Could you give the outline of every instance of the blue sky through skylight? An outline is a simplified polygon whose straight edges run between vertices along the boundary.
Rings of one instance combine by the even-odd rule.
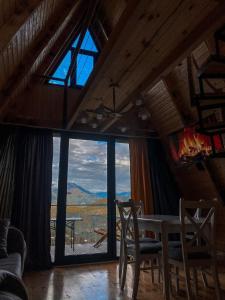
[[[94,41],[91,35],[89,30],[88,29],[84,37],[83,41],[81,45],[81,49],[83,50],[87,50],[89,51],[96,52],[97,54],[98,50],[99,49],[97,49]],[[78,39],[80,35],[78,35],[78,36],[72,46],[72,47],[76,48],[77,47]]]
[[[77,68],[75,74],[76,74],[75,83],[76,85],[83,86],[85,85],[94,67],[94,56],[85,54],[86,53],[79,53],[77,56]],[[71,54],[73,50],[71,49],[70,49],[65,56],[57,68],[53,75],[53,77],[64,79],[65,79],[71,63]],[[93,39],[89,30],[87,30],[81,45],[81,50],[93,52],[93,54],[98,53],[98,50]],[[63,86],[65,83],[57,80],[50,79],[49,83]],[[78,36],[75,41],[72,45],[72,48],[76,48],[77,46],[79,36]],[[70,84],[70,78],[69,80],[69,86]]]
[[[76,81],[77,85],[79,85],[84,86],[90,75],[94,67],[94,60],[92,56],[85,55],[81,54],[78,54],[78,59],[76,77]]]
[[[68,51],[67,53],[56,70],[53,75],[53,77],[63,79],[65,79],[71,62],[71,51]],[[53,79],[48,82],[52,84],[64,85],[64,82],[55,80],[54,81]]]

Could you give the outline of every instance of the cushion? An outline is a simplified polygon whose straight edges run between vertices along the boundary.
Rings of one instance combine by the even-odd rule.
[[[10,253],[7,258],[4,258],[0,259],[0,270],[5,270],[10,272],[16,275],[21,278],[22,274],[21,273],[21,255],[18,253]]]
[[[182,248],[180,247],[169,247],[168,250],[168,256],[171,260],[172,259],[180,261],[183,261]],[[211,255],[207,253],[203,252],[196,252],[194,253],[189,253],[188,255],[188,259],[210,259],[211,257]]]
[[[9,219],[0,219],[0,258],[4,258],[8,256],[7,251],[7,239],[9,224],[10,224]]]
[[[15,297],[13,298],[8,298],[11,299],[17,299],[28,300],[28,295],[24,284],[21,279],[20,279],[15,275],[9,272],[4,270],[0,270],[0,292],[5,292],[6,294],[7,295],[2,294],[6,297]],[[0,299],[2,299],[1,296]]]
[[[181,242],[179,241],[168,241],[168,246],[171,247],[181,247]]]
[[[140,253],[143,254],[156,254],[161,250],[162,246],[160,242],[156,242],[158,243],[140,243],[139,245]],[[128,247],[128,253],[133,253],[135,250],[135,245],[130,244]]]
[[[0,291],[0,299],[3,300],[23,300],[17,296],[13,294],[8,292]]]
[[[139,238],[139,242],[142,243],[148,243],[149,242],[154,243],[158,243],[159,241],[153,238],[147,237],[142,237],[144,238]]]
[[[159,243],[159,241],[155,239],[148,237],[142,237],[144,238],[139,238],[139,243]],[[130,244],[134,244],[134,240],[128,240],[127,242]]]

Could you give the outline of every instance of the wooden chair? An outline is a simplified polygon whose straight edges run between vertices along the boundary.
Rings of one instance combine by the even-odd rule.
[[[169,247],[168,252],[169,260],[169,264],[179,268],[184,268],[187,294],[187,299],[189,300],[193,299],[193,294],[191,286],[191,281],[194,281],[195,295],[197,298],[198,292],[197,270],[203,270],[210,267],[212,271],[213,279],[214,277],[217,300],[221,300],[219,279],[218,277],[216,261],[215,240],[214,235],[215,225],[215,209],[213,201],[203,201],[199,202],[193,201],[185,201],[181,198],[180,203],[181,236],[181,242],[182,246],[174,248]],[[187,228],[187,223],[192,224],[194,234],[187,239],[187,234],[189,230]],[[198,211],[198,215],[191,216],[190,210]],[[191,277],[191,270],[193,274],[193,280]]]
[[[121,236],[120,261],[119,271],[121,290],[123,290],[125,285],[127,268],[128,260],[128,256],[130,260],[129,263],[134,263],[134,271],[133,288],[132,299],[136,299],[138,289],[140,270],[147,270],[160,269],[159,260],[160,262],[160,257],[161,243],[152,239],[148,239],[148,242],[140,241],[139,232],[138,222],[137,217],[140,209],[140,205],[135,204],[131,199],[127,202],[122,202],[116,201],[118,208],[121,220],[122,229]],[[145,261],[152,261],[151,266],[146,268],[141,268],[141,264]],[[155,261],[157,261],[157,266],[152,263]],[[147,237],[145,240],[147,241]]]

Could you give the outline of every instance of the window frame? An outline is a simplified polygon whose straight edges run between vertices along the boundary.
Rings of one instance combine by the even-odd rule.
[[[94,66],[93,69],[84,85],[78,85],[76,82],[77,59],[76,57],[76,64],[74,69],[70,77],[70,85],[68,85],[68,88],[72,88],[81,89],[85,87],[93,71],[100,52],[100,48],[95,37],[91,28],[87,28],[86,32],[89,31],[92,39],[93,39],[97,52],[83,49],[80,49],[77,54],[77,56],[80,54],[87,55],[93,57]],[[53,77],[50,79],[48,79],[46,83],[52,86],[63,87],[64,89],[65,85],[65,79],[61,79],[53,76],[57,69],[68,52],[71,51],[71,60],[73,56],[76,49],[77,48],[72,46],[80,33],[75,36],[75,37],[69,44],[65,49],[55,65],[52,69],[52,70],[49,77]],[[49,82],[50,80],[61,81],[63,82],[63,84],[51,83]],[[72,64],[70,63],[69,67]]]

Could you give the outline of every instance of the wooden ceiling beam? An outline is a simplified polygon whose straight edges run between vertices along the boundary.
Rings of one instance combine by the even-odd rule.
[[[65,52],[65,50],[72,42],[74,38],[74,37],[79,29],[78,28],[78,23],[81,23],[81,21],[86,10],[87,4],[86,2],[81,2],[73,17],[60,35],[43,62],[40,66],[37,71],[37,75],[48,75],[60,61]]]
[[[152,68],[149,73],[138,86],[138,87],[133,90],[120,105],[117,110],[119,110],[133,99],[138,95],[147,93],[160,79],[170,73],[175,66],[177,65],[188,55],[205,39],[211,34],[212,34],[220,27],[225,24],[225,17],[224,13],[225,7],[225,3],[219,0],[217,5],[210,13],[210,14],[203,18],[196,27],[187,34],[184,38],[182,43],[178,43],[175,48],[166,55],[160,62],[156,67]],[[110,122],[103,127],[102,129],[103,132],[109,129],[116,121],[116,119],[108,121]],[[157,49],[157,45],[153,46]]]
[[[181,94],[177,85],[176,79],[174,77],[172,72],[171,72],[162,79],[167,91],[170,96],[171,100],[180,116],[182,120],[182,122],[184,126],[189,125],[189,124],[194,122],[194,121],[191,110],[189,108],[185,103],[184,99],[183,99]]]
[[[17,35],[19,31],[28,20],[31,14],[33,14],[43,1],[44,0],[33,0],[28,2],[30,3],[25,5],[19,9],[18,8],[16,12],[0,29],[0,54],[5,49],[13,38]]]
[[[40,55],[46,51],[51,44],[52,40],[56,39],[59,35],[63,29],[68,23],[73,16],[79,4],[80,0],[75,1],[67,1],[66,6],[64,3],[62,7],[59,7],[56,13],[49,21],[45,28],[40,33],[32,49],[29,51],[23,64],[20,64],[13,74],[9,80],[7,85],[0,95],[0,114],[2,117],[9,104],[13,104],[15,93],[20,86],[27,75],[32,75],[33,71],[33,67],[40,63],[39,59]]]

